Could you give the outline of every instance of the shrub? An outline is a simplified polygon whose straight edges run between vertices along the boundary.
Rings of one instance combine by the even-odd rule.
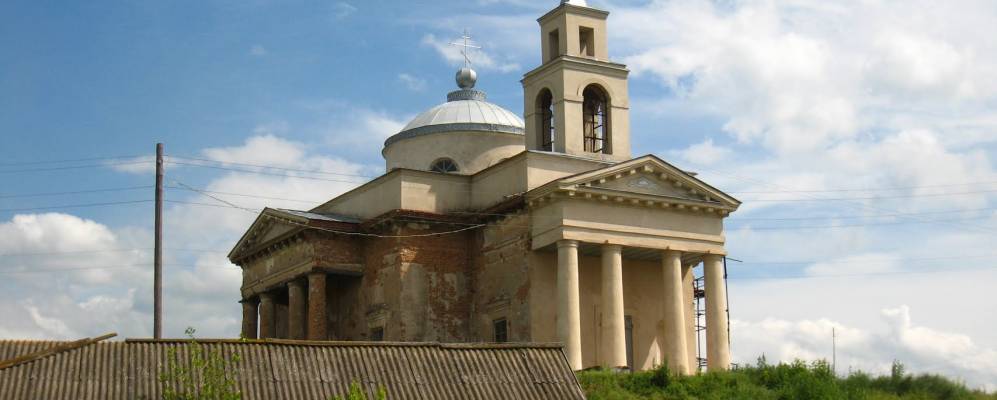
[[[236,400],[241,399],[241,394],[236,388],[235,380],[227,372],[230,365],[238,362],[239,358],[236,354],[227,359],[216,351],[206,351],[202,345],[194,338],[195,328],[188,328],[185,332],[189,338],[190,358],[185,362],[180,359],[176,348],[169,348],[167,358],[167,371],[160,375],[160,381],[164,387],[163,400]]]
[[[334,396],[329,400],[368,400],[368,397],[358,382],[355,381],[350,384],[347,395],[345,398],[338,396]],[[383,387],[379,387],[376,397],[371,400],[386,400],[386,391]]]
[[[735,371],[711,372],[689,376],[676,376],[671,374],[667,367],[660,367],[653,370],[633,373],[618,373],[595,369],[578,373],[579,381],[591,400],[610,399],[617,400],[642,399],[697,400],[838,400],[997,400],[997,395],[970,391],[963,385],[937,375],[909,376],[901,363],[895,361],[890,376],[874,377],[860,371],[843,378],[838,378],[825,360],[808,363],[801,361],[771,365],[762,356],[755,366],[748,366]]]

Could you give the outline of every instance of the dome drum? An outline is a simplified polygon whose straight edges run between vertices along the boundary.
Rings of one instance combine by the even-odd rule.
[[[473,70],[463,68],[457,75],[459,90],[448,93],[447,102],[436,106],[418,115],[399,132],[386,140],[382,153],[385,157],[387,170],[398,168],[421,170],[430,170],[432,160],[444,158],[452,159],[461,166],[459,174],[472,174],[495,163],[525,150],[525,124],[520,116],[497,105],[487,102],[485,93],[472,87],[476,75]]]

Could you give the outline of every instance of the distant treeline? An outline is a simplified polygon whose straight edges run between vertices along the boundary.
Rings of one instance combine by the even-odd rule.
[[[673,400],[697,399],[702,400],[839,400],[886,400],[891,399],[914,400],[958,400],[997,399],[997,394],[989,394],[969,389],[964,385],[938,375],[907,375],[901,362],[894,363],[890,376],[873,376],[860,372],[851,373],[848,377],[836,377],[827,361],[819,361],[808,364],[800,360],[790,364],[769,365],[762,357],[755,366],[742,367],[734,371],[702,374],[684,377],[672,375],[666,365],[650,371],[632,373],[619,373],[601,370],[588,370],[577,373],[579,380],[590,400],[662,399]]]

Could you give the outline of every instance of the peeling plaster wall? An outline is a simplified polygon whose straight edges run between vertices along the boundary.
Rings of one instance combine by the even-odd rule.
[[[369,340],[371,331],[378,327],[384,327],[384,339],[391,341],[424,341],[457,342],[467,341],[470,298],[468,287],[468,234],[453,234],[432,237],[386,238],[367,238],[361,246],[364,266],[362,278],[334,277],[330,288],[330,318],[336,338],[346,340]],[[416,235],[452,229],[450,225],[403,223],[386,230],[385,235]]]
[[[504,317],[508,323],[508,340],[513,342],[530,341],[530,282],[528,256],[529,252],[529,223],[528,216],[521,214],[515,214],[501,221],[491,223],[476,236],[474,246],[480,250],[474,252],[474,310],[471,337],[474,341],[489,342],[494,341],[493,321]]]

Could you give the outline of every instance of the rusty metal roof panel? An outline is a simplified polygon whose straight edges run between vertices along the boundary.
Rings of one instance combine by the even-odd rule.
[[[356,381],[371,396],[383,386],[391,399],[584,399],[583,394],[559,346],[536,344],[489,345],[408,343],[331,342],[200,340],[203,352],[217,352],[227,359],[238,356],[231,369],[244,399],[275,399],[324,398],[346,394],[351,383]],[[161,398],[164,389],[159,376],[167,371],[171,348],[183,360],[189,360],[193,347],[190,341],[129,340],[125,342],[99,343],[60,352],[0,370],[0,399],[112,399]],[[27,355],[63,344],[54,342],[0,341],[0,361]]]

